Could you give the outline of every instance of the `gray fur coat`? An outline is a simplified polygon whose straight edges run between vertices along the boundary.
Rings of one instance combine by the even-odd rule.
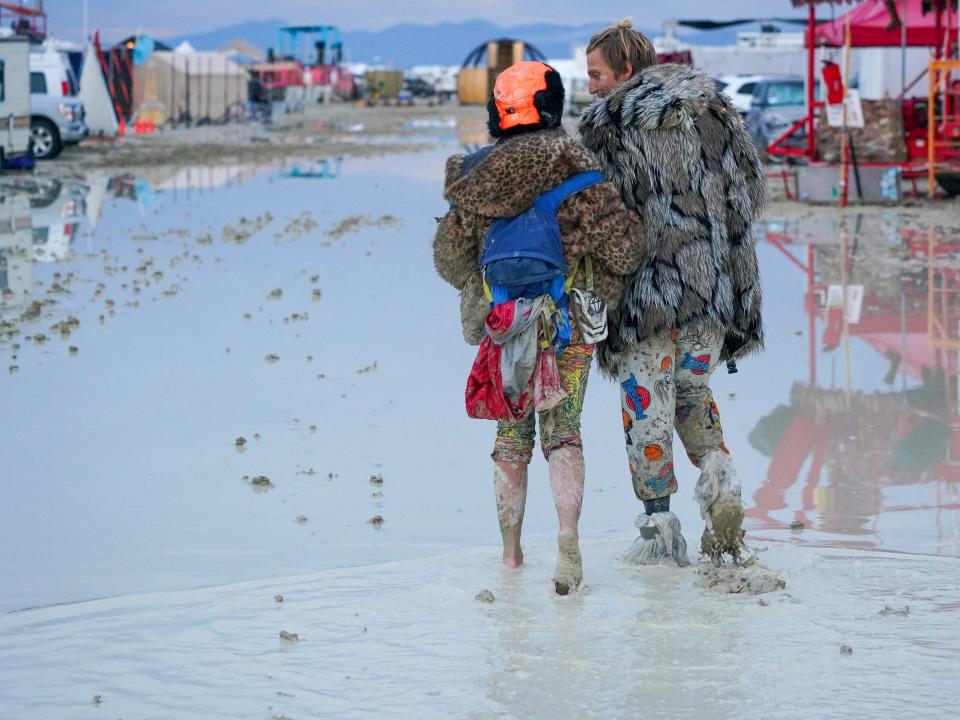
[[[713,80],[701,71],[687,66],[665,64],[646,68],[604,98],[597,99],[582,115],[578,129],[583,143],[599,157],[605,176],[617,186],[626,204],[642,216],[647,235],[640,269],[627,280],[622,302],[610,318],[610,337],[597,348],[601,369],[613,376],[620,354],[652,335],[675,329],[684,332],[721,329],[727,336],[721,360],[739,358],[762,348],[761,290],[752,227],[765,201],[765,178],[758,154],[737,111],[716,90]]]

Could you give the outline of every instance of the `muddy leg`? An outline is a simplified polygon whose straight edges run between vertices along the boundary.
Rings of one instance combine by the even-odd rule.
[[[581,447],[565,446],[555,450],[550,454],[549,467],[551,487],[559,522],[557,567],[553,578],[556,594],[565,595],[578,589],[582,581],[582,561],[579,546],[578,524],[581,511],[584,485],[584,461]]]
[[[528,482],[527,464],[519,461],[497,460],[495,464],[494,484],[498,517],[503,543],[503,564],[509,568],[516,568],[522,565],[523,555],[520,542]]]

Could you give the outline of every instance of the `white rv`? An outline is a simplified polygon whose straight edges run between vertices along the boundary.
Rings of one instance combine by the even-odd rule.
[[[18,156],[25,156],[29,153],[31,115],[30,90],[29,43],[26,37],[13,36],[0,38],[0,160],[7,161]]]

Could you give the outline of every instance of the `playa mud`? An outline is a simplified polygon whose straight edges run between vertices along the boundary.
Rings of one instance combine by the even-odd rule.
[[[485,142],[483,109],[440,108],[313,111],[284,128],[201,128],[109,147],[79,147],[30,175],[0,179],[0,448],[6,480],[0,514],[0,636],[0,697],[13,717],[152,716],[313,716],[357,717],[391,696],[396,717],[622,717],[649,706],[680,717],[708,704],[719,717],[793,717],[797,709],[840,717],[915,712],[922,701],[935,717],[957,661],[956,593],[960,547],[960,490],[951,440],[958,427],[958,351],[942,310],[956,299],[960,222],[949,206],[814,208],[774,200],[757,235],[768,322],[766,352],[712,382],[742,486],[748,554],[763,546],[754,564],[716,568],[695,552],[703,525],[692,492],[699,472],[681,456],[675,463],[681,490],[672,499],[693,567],[633,567],[615,560],[632,546],[637,512],[623,450],[617,387],[594,377],[582,416],[586,477],[580,528],[582,588],[561,598],[553,590],[557,521],[545,463],[538,453],[530,466],[521,569],[503,570],[493,486],[493,425],[466,419],[462,391],[475,351],[461,341],[457,295],[433,271],[430,239],[446,205],[441,196],[444,159]],[[677,668],[678,685],[657,684],[664,667]],[[563,669],[547,684],[543,664]],[[771,677],[762,689],[742,678]],[[474,601],[481,588],[497,601]]]

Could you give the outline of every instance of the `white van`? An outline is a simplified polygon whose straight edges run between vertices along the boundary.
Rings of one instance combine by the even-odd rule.
[[[29,77],[29,44],[26,37],[0,37],[0,164],[29,155],[31,111]]]

